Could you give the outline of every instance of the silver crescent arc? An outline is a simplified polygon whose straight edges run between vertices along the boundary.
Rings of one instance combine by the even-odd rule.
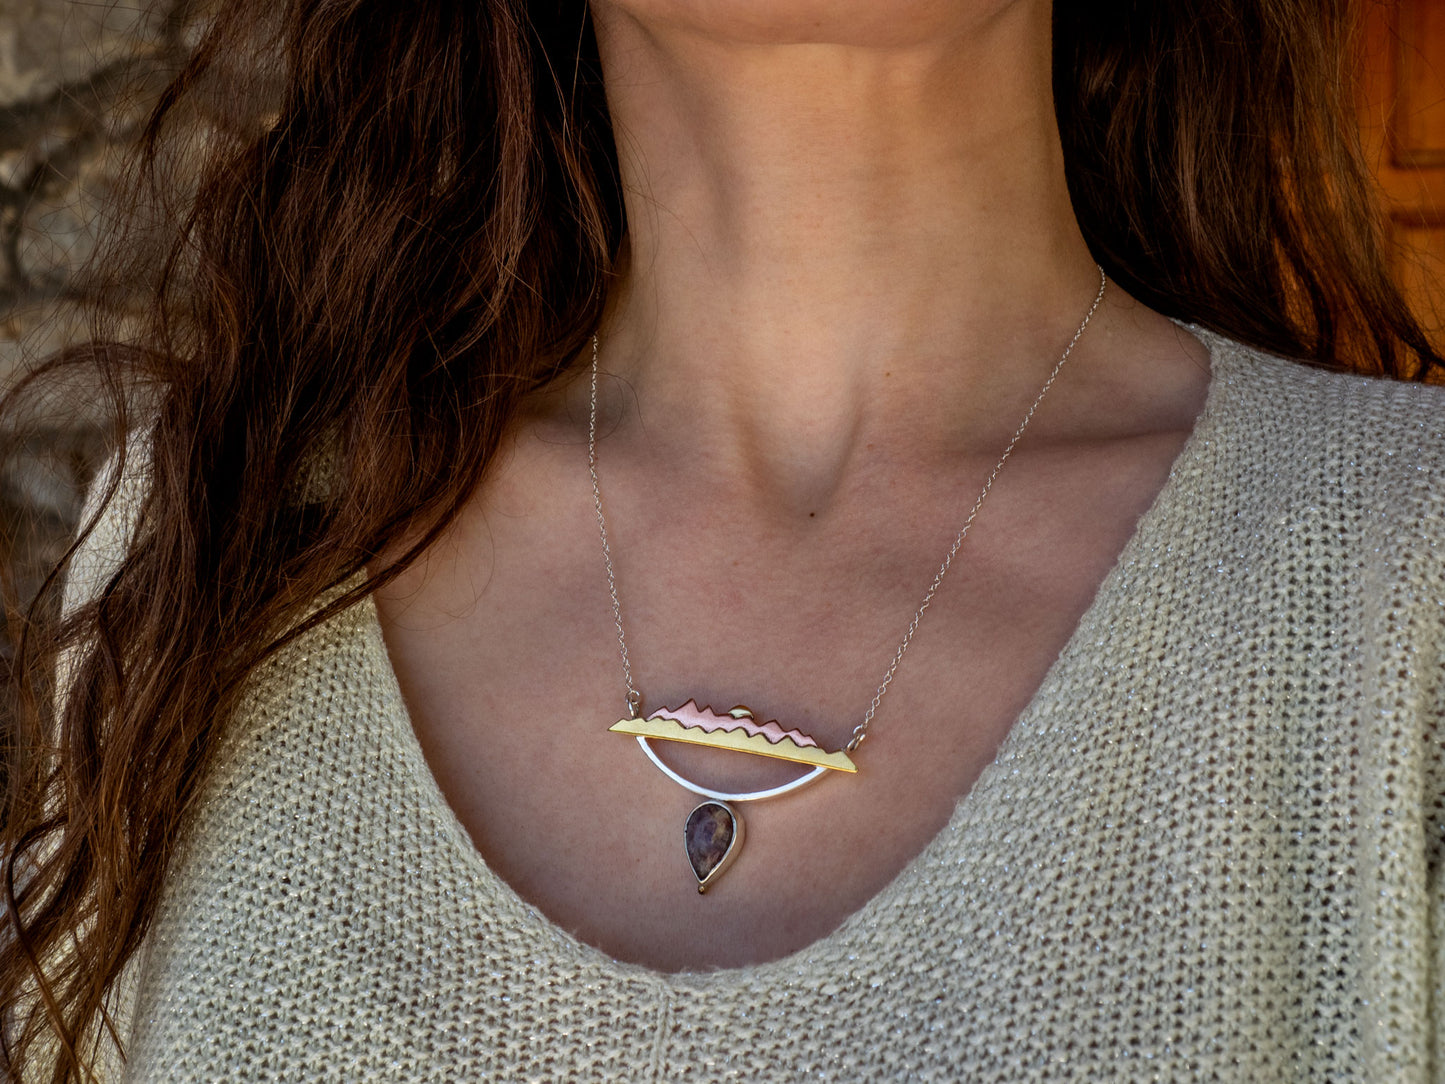
[[[645,735],[636,735],[636,740],[645,754],[657,768],[679,785],[696,794],[716,801],[731,802],[742,802],[758,800],[782,795],[798,789],[815,780],[832,769],[822,766],[816,767],[791,781],[773,788],[753,792],[731,793],[716,790],[699,785],[685,778],[664,763],[656,754]]]

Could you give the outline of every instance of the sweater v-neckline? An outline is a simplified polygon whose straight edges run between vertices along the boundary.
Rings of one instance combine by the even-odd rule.
[[[1213,440],[1234,374],[1231,341],[1193,325],[1180,326],[1202,342],[1209,354],[1211,370],[1205,400],[1188,438],[1170,465],[1169,474],[1096,590],[1093,598],[1026,705],[1008,729],[992,760],[958,799],[946,824],[885,886],[826,935],[778,959],[736,967],[666,973],[615,958],[574,936],[525,899],[490,866],[454,813],[426,761],[400,691],[400,684],[386,649],[374,596],[363,599],[363,632],[373,659],[372,674],[385,701],[397,707],[388,717],[395,727],[394,740],[420,798],[444,828],[446,845],[475,878],[480,890],[528,934],[593,970],[615,978],[655,984],[677,991],[766,980],[847,952],[866,937],[866,930],[908,896],[910,888],[1014,771],[1028,770],[1028,743],[1048,729],[1050,740],[1066,740],[1054,725],[1039,727],[1039,717],[1059,686],[1071,679],[1087,647],[1104,629],[1125,618],[1129,600],[1128,569],[1146,555],[1163,551],[1159,532],[1199,484],[1198,472],[1190,470]]]

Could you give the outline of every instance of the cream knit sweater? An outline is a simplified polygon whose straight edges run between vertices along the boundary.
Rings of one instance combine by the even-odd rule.
[[[259,672],[188,823],[156,920],[134,971],[128,1080],[174,1084],[219,1081],[1007,1081],[1040,1080],[1418,1081],[1443,1079],[1445,758],[1438,725],[1445,689],[1445,398],[1438,390],[1321,373],[1207,337],[1215,372],[1206,408],[1165,487],[997,756],[936,839],[883,891],[827,938],[771,965],[670,976],[619,963],[576,940],[520,899],[477,855],[437,789],[413,736],[370,601],[316,630]],[[107,563],[123,519],[118,512],[80,561],[77,591]]]

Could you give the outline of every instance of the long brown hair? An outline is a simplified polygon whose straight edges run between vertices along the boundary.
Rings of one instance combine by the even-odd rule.
[[[81,1080],[105,1035],[107,995],[145,934],[186,809],[246,677],[276,648],[387,582],[439,535],[478,485],[521,398],[562,374],[595,325],[626,224],[592,28],[583,3],[501,0],[229,0],[159,103],[145,134],[138,186],[174,193],[166,162],[199,170],[138,336],[94,342],[48,363],[49,371],[88,364],[105,376],[119,427],[143,430],[147,487],[124,558],[84,604],[58,619],[59,569],[34,605],[18,652],[21,734],[11,762],[0,845],[8,926],[0,937],[0,1063],[12,1074]],[[1074,204],[1092,250],[1114,278],[1155,308],[1312,363],[1421,379],[1442,365],[1390,280],[1349,110],[1348,0],[1119,0],[1114,9],[1057,0],[1055,93]],[[240,119],[219,108],[225,80],[246,77],[260,109]],[[416,541],[387,571],[359,586],[350,581],[401,536]],[[48,714],[48,684],[63,653],[71,661],[61,708]],[[202,141],[183,142],[199,114],[208,121]]]

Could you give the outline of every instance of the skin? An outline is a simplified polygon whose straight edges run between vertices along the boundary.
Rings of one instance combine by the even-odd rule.
[[[593,6],[627,187],[630,247],[601,331],[601,477],[634,671],[649,710],[695,698],[722,711],[739,702],[838,749],[860,719],[931,577],[991,468],[1092,301],[1099,278],[1070,209],[1050,94],[1048,3],[1029,0],[910,0],[899,2],[600,0]],[[491,867],[551,919],[611,955],[663,970],[729,967],[778,958],[821,938],[883,888],[944,826],[1031,697],[1160,488],[1204,401],[1209,361],[1200,343],[1114,286],[997,484],[905,659],[858,759],[860,773],[744,808],[749,840],[737,864],[703,897],[681,855],[681,824],[695,800],[606,727],[623,715],[623,686],[586,465],[587,380],[548,389],[516,421],[506,450],[452,532],[376,599],[389,651],[420,741],[441,789]],[[790,778],[797,770],[755,757],[670,745],[671,763],[718,788],[756,789]]]

